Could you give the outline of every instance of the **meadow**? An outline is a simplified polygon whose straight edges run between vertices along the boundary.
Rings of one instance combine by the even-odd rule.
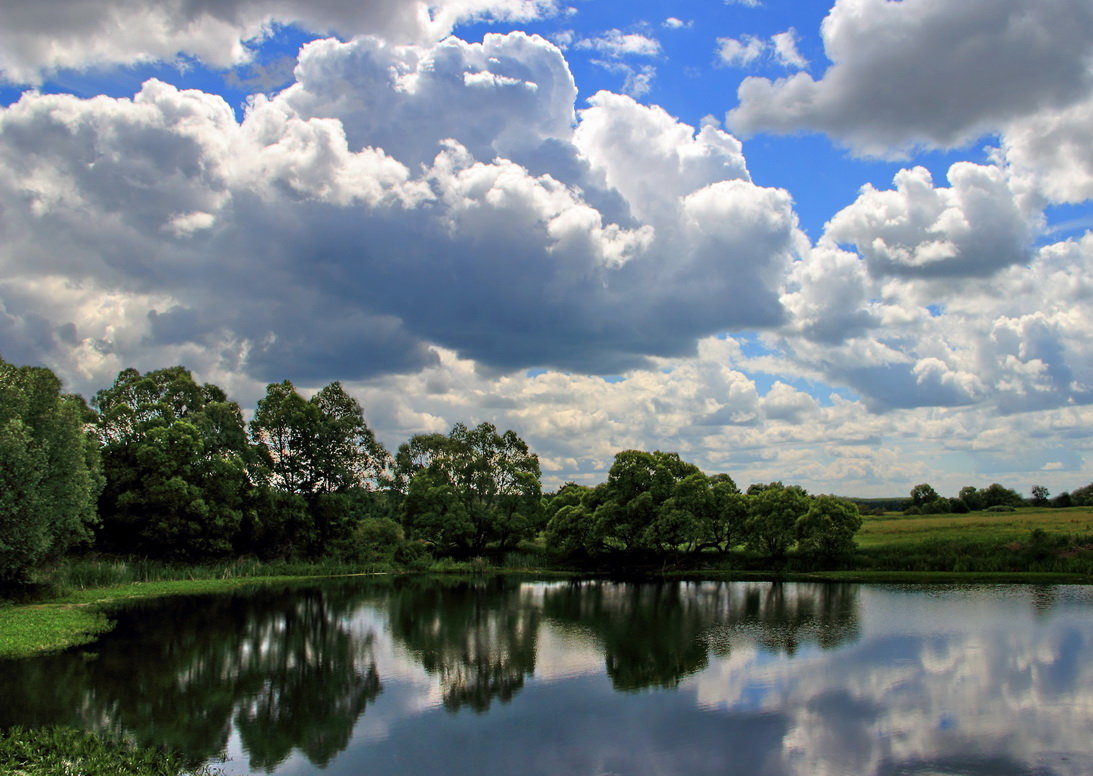
[[[855,569],[894,572],[998,573],[1019,580],[1021,574],[1045,574],[1062,575],[1058,581],[1093,582],[1093,507],[1047,508],[1023,507],[1011,512],[973,512],[965,514],[921,515],[889,514],[865,517],[862,528],[857,535],[858,549],[853,564]]]

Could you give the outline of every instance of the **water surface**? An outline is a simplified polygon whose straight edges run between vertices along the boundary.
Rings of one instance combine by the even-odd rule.
[[[543,582],[498,579],[486,581],[346,581],[142,602],[117,612],[117,628],[95,643],[50,657],[0,663],[0,725],[60,723],[121,733],[137,741],[176,746],[196,762],[212,759],[228,774],[510,774],[818,776],[919,774],[1065,776],[1093,773],[1093,588],[1012,586],[911,588],[838,584]]]

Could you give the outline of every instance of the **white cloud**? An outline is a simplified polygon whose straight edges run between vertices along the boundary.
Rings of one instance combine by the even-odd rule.
[[[750,64],[761,57],[766,52],[766,42],[759,38],[750,35],[746,35],[739,39],[725,37],[718,39],[718,57],[722,63],[732,66],[745,66]]]
[[[717,57],[723,65],[745,67],[761,59],[769,57],[782,67],[797,69],[802,69],[808,66],[808,62],[797,49],[797,31],[791,28],[785,32],[774,34],[768,41],[752,35],[745,35],[739,38],[722,37],[717,39],[718,46]]]
[[[39,83],[42,76],[63,68],[80,69],[155,61],[173,61],[178,55],[193,56],[214,67],[228,68],[251,60],[253,45],[261,42],[276,24],[294,24],[316,33],[335,33],[346,38],[364,34],[379,35],[398,43],[429,43],[445,37],[457,23],[474,19],[525,21],[559,12],[555,0],[375,0],[365,3],[347,3],[337,0],[223,0],[212,5],[174,0],[146,3],[141,0],[93,0],[75,6],[66,0],[42,0],[31,3],[16,3],[5,9],[5,23],[0,29],[0,75],[14,83]]]
[[[598,37],[581,39],[573,47],[580,49],[590,49],[613,58],[636,57],[657,57],[661,52],[660,42],[655,39],[640,33],[625,33],[617,29],[610,29]]]
[[[739,106],[728,113],[728,126],[741,133],[823,131],[862,154],[891,155],[918,144],[948,148],[961,145],[1031,113],[1046,109],[1061,110],[1085,98],[1093,84],[1093,7],[1083,0],[1043,0],[1030,5],[1016,0],[970,0],[956,4],[945,0],[838,0],[821,26],[825,50],[832,64],[819,81],[802,72],[782,79],[747,78],[738,89]]]
[[[784,32],[773,35],[771,39],[776,60],[785,67],[801,69],[806,68],[809,64],[807,59],[801,55],[797,47],[797,32],[793,27]]]
[[[1027,262],[1036,216],[1022,212],[1002,168],[961,162],[949,168],[949,188],[935,188],[930,173],[923,167],[902,170],[894,178],[896,190],[879,191],[866,184],[856,201],[836,214],[825,227],[825,238],[836,243],[853,243],[878,274],[930,276],[970,276],[990,274],[1008,265]]]
[[[689,28],[693,26],[693,21],[689,20],[685,21],[675,17],[667,17],[662,24],[663,27],[674,30],[679,29]]]
[[[1007,124],[1002,135],[1001,158],[1010,165],[1019,185],[1034,195],[1055,203],[1079,203],[1093,198],[1093,142],[1089,129],[1093,124],[1093,94],[1084,100],[1061,110],[1044,111],[1016,119]]]
[[[713,127],[695,130],[628,98],[604,93],[594,98],[573,131],[573,81],[557,49],[542,39],[515,33],[470,44],[451,38],[432,47],[390,46],[374,38],[310,43],[301,54],[297,83],[277,96],[255,98],[240,124],[222,98],[150,80],[133,100],[29,94],[0,113],[0,204],[6,213],[0,263],[12,283],[62,276],[104,293],[127,292],[168,299],[151,307],[130,335],[119,331],[107,350],[133,340],[230,352],[237,368],[255,379],[278,379],[290,369],[302,380],[332,379],[420,369],[436,360],[434,345],[444,345],[497,370],[546,364],[578,370],[619,371],[661,356],[692,352],[697,338],[739,325],[771,325],[781,318],[776,279],[803,244],[788,194],[750,184],[738,141]],[[18,336],[39,339],[71,323],[77,340],[104,339],[77,314],[29,305],[20,314],[45,324]],[[63,363],[64,341],[50,351]]]

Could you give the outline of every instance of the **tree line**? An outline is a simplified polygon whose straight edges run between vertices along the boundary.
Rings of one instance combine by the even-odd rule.
[[[88,404],[81,396],[63,393],[59,379],[47,368],[14,366],[0,359],[0,581],[25,580],[37,566],[72,549],[184,562],[237,557],[310,560],[322,558],[416,566],[440,557],[468,558],[516,547],[520,542],[541,536],[550,554],[577,562],[656,561],[741,548],[777,560],[791,551],[835,559],[851,551],[862,519],[854,503],[828,495],[812,496],[799,487],[778,482],[751,485],[742,493],[728,474],[707,475],[674,453],[627,450],[616,455],[605,482],[593,487],[568,483],[555,493],[543,494],[539,459],[513,430],[501,432],[491,424],[454,425],[448,433],[417,434],[390,453],[368,428],[360,404],[335,381],[306,399],[289,380],[270,384],[248,423],[239,405],[215,384],[200,384],[180,365],[147,372],[126,368]],[[923,506],[939,500],[931,489],[917,494]]]

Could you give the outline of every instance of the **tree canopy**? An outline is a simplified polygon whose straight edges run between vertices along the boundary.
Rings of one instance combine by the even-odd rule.
[[[82,398],[62,394],[60,380],[47,368],[13,366],[0,358],[0,581],[21,580],[41,559],[91,539],[91,531],[97,522],[96,500],[103,485],[97,440],[89,429],[90,411]]]

